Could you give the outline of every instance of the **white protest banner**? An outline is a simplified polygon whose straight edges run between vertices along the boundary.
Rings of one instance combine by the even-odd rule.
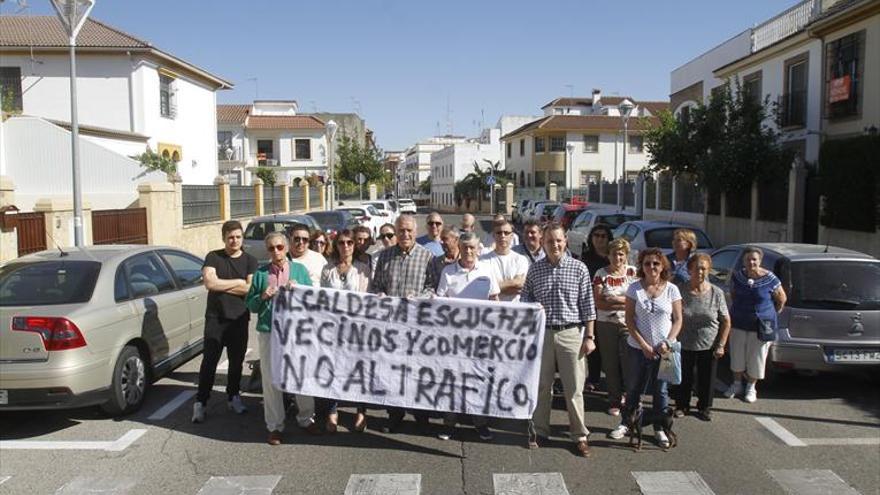
[[[521,419],[530,419],[536,405],[545,316],[539,305],[443,298],[407,299],[321,288],[295,287],[280,290],[273,303],[271,354],[274,386],[290,393],[379,405]]]

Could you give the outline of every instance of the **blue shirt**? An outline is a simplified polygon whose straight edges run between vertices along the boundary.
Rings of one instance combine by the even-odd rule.
[[[418,244],[429,250],[434,256],[438,256],[445,255],[440,241],[430,239],[426,233],[425,235],[419,236],[416,240],[417,244]]]
[[[773,328],[777,328],[777,313],[772,297],[773,292],[781,285],[781,281],[770,271],[764,276],[757,279],[749,279],[743,269],[733,271],[731,278],[732,299],[731,310],[731,322],[733,327],[750,332],[757,332],[757,318],[770,322]]]

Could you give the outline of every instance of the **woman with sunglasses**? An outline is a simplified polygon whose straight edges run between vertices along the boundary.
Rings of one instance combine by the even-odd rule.
[[[359,292],[366,292],[369,285],[371,267],[365,263],[355,258],[355,236],[351,230],[346,229],[338,233],[333,243],[332,253],[329,261],[321,273],[321,287]],[[337,400],[333,399],[324,399],[320,401],[326,406],[327,412],[325,427],[328,433],[336,433],[338,427]],[[357,404],[357,413],[353,429],[357,432],[363,432],[366,427],[366,409],[362,404]]]
[[[621,424],[609,433],[611,439],[622,439],[629,431],[626,419],[631,411],[640,406],[641,394],[652,384],[652,417],[654,421],[655,439],[662,448],[669,448],[670,442],[660,422],[661,414],[668,406],[668,382],[657,378],[661,355],[669,352],[681,329],[682,319],[682,307],[680,291],[669,279],[671,272],[669,260],[659,248],[648,248],[640,252],[638,257],[637,274],[640,280],[632,283],[626,292],[625,313],[626,326],[629,333],[627,363],[629,367],[626,402],[623,409]]]
[[[373,246],[374,250],[370,253],[372,256],[372,264],[371,268],[375,270],[379,255],[378,253],[382,250],[397,245],[397,240],[395,226],[390,223],[385,223],[380,227],[378,236],[379,244]]]
[[[309,249],[318,253],[329,259],[332,254],[332,247],[329,238],[326,233],[319,231],[315,231],[311,236],[309,244]]]

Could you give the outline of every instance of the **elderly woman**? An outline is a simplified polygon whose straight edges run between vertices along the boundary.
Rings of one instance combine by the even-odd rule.
[[[770,271],[761,266],[763,252],[760,248],[749,246],[743,250],[742,269],[732,271],[730,293],[732,302],[731,309],[732,331],[730,337],[730,365],[735,379],[725,394],[728,398],[743,394],[742,380],[746,379],[744,398],[746,402],[752,403],[757,400],[756,383],[765,377],[765,365],[771,342],[758,339],[758,326],[761,321],[769,323],[775,331],[777,324],[777,314],[782,311],[786,302],[786,295],[778,278]]]
[[[332,254],[332,246],[328,237],[327,234],[321,231],[316,231],[311,236],[309,244],[309,249],[318,253],[326,257],[330,257]]]
[[[334,241],[330,260],[321,272],[321,287],[360,292],[366,292],[369,285],[371,266],[355,258],[355,236],[352,231],[347,229],[338,233]],[[327,416],[325,428],[328,433],[335,433],[338,428],[338,416],[337,411],[338,401],[331,399],[321,399],[322,405],[327,409]],[[363,432],[366,427],[366,407],[358,405],[353,429],[357,432]]]
[[[658,248],[648,248],[639,253],[637,275],[641,280],[632,283],[626,292],[625,319],[629,334],[627,362],[629,366],[626,402],[622,415],[626,419],[627,413],[640,406],[640,397],[652,383],[652,413],[656,441],[661,447],[668,448],[670,443],[660,420],[661,413],[668,405],[667,381],[657,378],[661,355],[669,352],[680,331],[682,321],[681,296],[677,287],[668,281],[670,274],[669,261]],[[622,419],[621,424],[608,434],[613,439],[623,438],[628,432],[626,420]]]
[[[636,267],[627,264],[630,247],[628,240],[620,238],[612,241],[608,247],[610,265],[598,269],[593,276],[593,283],[597,309],[596,334],[603,351],[602,368],[605,374],[608,391],[609,405],[608,414],[619,417],[625,380],[628,333],[625,318],[626,293],[628,288],[636,280]]]
[[[691,229],[681,228],[673,231],[672,244],[673,251],[667,256],[671,264],[672,276],[672,282],[676,284],[688,284],[690,277],[689,270],[687,264],[692,254],[696,252],[697,244],[696,235]]]
[[[712,265],[711,257],[703,253],[695,253],[687,262],[691,282],[679,286],[682,297],[682,313],[683,321],[680,341],[682,345],[682,381],[677,393],[675,415],[679,417],[684,416],[689,410],[694,378],[694,369],[696,366],[697,395],[698,399],[696,416],[705,421],[711,421],[711,409],[713,398],[713,388],[717,367],[717,360],[723,356],[730,329],[730,321],[723,290],[707,281]]]
[[[592,277],[599,269],[609,264],[609,245],[613,238],[611,227],[604,224],[597,224],[591,229],[587,239],[587,250],[582,253],[582,261],[587,267]],[[587,356],[588,373],[585,391],[595,391],[599,386],[602,367],[602,355],[603,351],[601,342],[597,342],[596,350]]]

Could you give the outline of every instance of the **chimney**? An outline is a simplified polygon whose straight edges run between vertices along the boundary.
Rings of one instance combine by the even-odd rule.
[[[599,89],[593,89],[592,92],[592,105],[595,106],[598,104],[601,99],[601,90]]]

